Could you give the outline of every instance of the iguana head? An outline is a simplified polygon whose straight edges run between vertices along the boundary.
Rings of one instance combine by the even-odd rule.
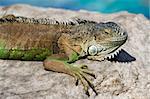
[[[117,24],[113,22],[109,22],[105,23],[99,23],[95,25],[92,26],[92,32],[87,34],[88,39],[84,39],[86,40],[83,44],[82,42],[81,48],[82,46],[82,52],[79,54],[82,56],[86,56],[89,58],[87,59],[98,60],[104,60],[104,59],[109,57],[113,57],[115,53],[114,53],[120,46],[124,44],[127,39],[127,34],[123,29],[122,27]]]

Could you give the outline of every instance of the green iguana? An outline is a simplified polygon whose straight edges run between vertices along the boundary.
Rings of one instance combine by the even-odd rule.
[[[38,18],[40,19],[31,18],[27,18],[19,16],[7,15],[0,18],[0,58],[3,59],[29,60],[42,61],[44,60],[43,65],[45,69],[68,74],[74,77],[78,81],[80,80],[84,87],[86,94],[89,95],[88,88],[91,87],[96,94],[97,94],[92,83],[87,76],[95,77],[95,75],[90,71],[86,65],[76,65],[70,64],[82,58],[85,58],[93,60],[98,60],[100,61],[106,59],[112,55],[120,46],[124,44],[127,39],[127,33],[117,24],[113,22],[99,23],[92,21],[85,20],[81,19],[73,19],[67,22],[59,22],[58,20],[54,19]]]

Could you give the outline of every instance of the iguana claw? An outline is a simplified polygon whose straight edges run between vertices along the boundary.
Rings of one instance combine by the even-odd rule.
[[[92,76],[90,77],[96,78],[94,74],[88,69],[87,65],[83,65],[79,66],[69,66],[71,70],[72,75],[76,78],[76,85],[78,85],[78,83],[80,80],[84,88],[85,92],[88,96],[90,96],[89,91],[88,92],[89,87],[94,91],[97,96],[97,93],[94,87],[94,86],[87,76]]]

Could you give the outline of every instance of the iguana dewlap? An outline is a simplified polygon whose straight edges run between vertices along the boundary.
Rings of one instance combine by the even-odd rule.
[[[79,66],[75,66],[70,64],[84,57],[89,59],[101,61],[114,54],[114,53],[120,46],[124,44],[127,39],[127,34],[120,25],[113,22],[99,23],[91,21],[78,19],[71,19],[75,21],[60,22],[55,19],[43,19],[45,18],[37,19],[33,18],[17,17],[12,15],[8,15],[0,18],[0,59],[6,59],[29,60],[36,60],[43,61],[44,59],[43,65],[46,69],[54,71],[59,72],[65,73],[74,76],[78,80],[80,80],[84,87],[84,89],[89,96],[88,87],[91,87],[96,94],[96,92],[93,85],[87,76],[94,76],[94,74],[89,71],[87,66],[83,65]]]

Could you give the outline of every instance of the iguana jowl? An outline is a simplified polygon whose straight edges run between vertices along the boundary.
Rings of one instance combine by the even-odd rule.
[[[6,59],[29,60],[40,60],[40,61],[44,60],[43,65],[46,69],[54,71],[59,72],[65,73],[75,77],[76,79],[81,81],[87,94],[88,94],[88,87],[92,88],[94,92],[96,92],[93,85],[87,76],[95,76],[91,71],[89,71],[87,65],[74,66],[72,63],[78,60],[83,57],[94,60],[98,60],[100,61],[105,59],[114,53],[120,46],[124,44],[127,39],[127,33],[117,24],[113,22],[99,23],[91,21],[76,19],[74,21],[70,21],[65,23],[60,23],[59,21],[50,19],[38,19],[21,17],[17,17],[13,15],[8,15],[0,18],[0,59]]]

